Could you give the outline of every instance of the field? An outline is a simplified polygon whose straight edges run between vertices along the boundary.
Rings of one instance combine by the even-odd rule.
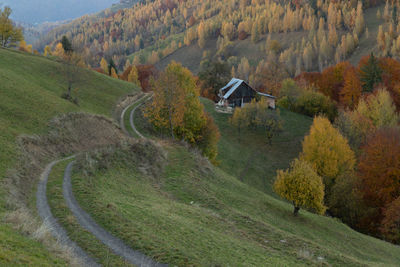
[[[241,182],[237,179],[218,168],[212,166],[198,155],[175,143],[164,142],[162,147],[167,153],[165,159],[152,151],[145,153],[137,149],[120,148],[100,159],[98,151],[95,155],[100,167],[90,175],[85,175],[85,155],[75,170],[73,177],[73,190],[80,204],[101,225],[122,239],[133,248],[138,249],[160,261],[181,266],[266,266],[320,265],[347,266],[378,265],[395,266],[400,259],[398,247],[356,232],[336,220],[302,211],[299,217],[293,217],[291,205],[275,198]],[[164,162],[164,168],[157,171],[153,164],[158,166]]]
[[[19,154],[16,142],[17,137],[22,134],[41,134],[47,131],[48,121],[55,116],[64,113],[82,111],[101,114],[111,117],[114,106],[118,99],[136,90],[131,84],[121,82],[87,70],[82,70],[80,82],[77,86],[77,95],[79,99],[79,107],[59,97],[66,89],[65,77],[60,73],[61,65],[52,59],[42,57],[5,49],[0,49],[0,169],[0,217],[3,217],[6,211],[6,191],[3,185],[4,178],[8,169],[14,168]],[[0,223],[0,265],[25,265],[29,264],[45,266],[47,265],[62,264],[62,261],[56,259],[38,242],[28,238],[11,228],[11,224],[5,224],[2,219]]]
[[[261,131],[247,130],[242,130],[240,137],[237,130],[228,122],[231,115],[216,112],[213,102],[207,99],[202,98],[201,100],[207,112],[211,114],[219,128],[221,133],[221,138],[218,147],[218,155],[217,160],[221,169],[227,173],[237,178],[241,181],[269,194],[274,194],[272,190],[272,184],[275,178],[277,169],[283,169],[288,167],[290,162],[297,156],[301,150],[301,144],[312,123],[312,118],[282,109],[279,110],[283,125],[283,131],[275,138],[269,146],[266,138]],[[148,124],[140,111],[135,113],[135,120],[138,130],[148,137],[157,135]]]

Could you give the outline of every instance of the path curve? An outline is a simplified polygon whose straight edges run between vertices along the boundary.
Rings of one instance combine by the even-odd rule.
[[[120,126],[125,134],[128,136],[130,136],[130,135],[125,126],[125,122],[124,121],[125,115],[128,109],[132,107],[134,105],[138,103],[144,99],[147,95],[145,94],[143,94],[143,96],[137,99],[137,100],[130,104],[126,107],[124,109],[121,114],[120,119]],[[139,135],[139,136],[141,135],[137,132]]]
[[[133,131],[142,139],[146,138],[139,132],[134,124],[134,114],[138,108],[144,104],[145,103],[142,103],[138,105],[134,108],[132,110],[130,114],[129,121],[130,121],[130,125]]]
[[[51,210],[47,200],[47,184],[49,175],[53,167],[60,162],[75,158],[72,156],[61,160],[54,161],[47,165],[45,169],[42,173],[38,185],[36,197],[38,198],[36,203],[38,212],[43,221],[43,223],[48,225],[52,234],[61,244],[71,248],[75,255],[87,266],[101,266],[88,256],[85,251],[69,238],[67,233],[65,229],[58,223],[56,219],[51,212]]]
[[[64,198],[68,206],[72,212],[78,220],[79,224],[90,232],[98,238],[102,242],[117,254],[132,264],[142,267],[153,266],[168,266],[168,265],[155,262],[154,260],[140,252],[132,249],[126,245],[123,241],[116,237],[112,235],[94,221],[89,214],[84,211],[79,205],[74,196],[72,191],[71,176],[72,169],[74,162],[70,162],[67,167],[64,174],[63,189]]]

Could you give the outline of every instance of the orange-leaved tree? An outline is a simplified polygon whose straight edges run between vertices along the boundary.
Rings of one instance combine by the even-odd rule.
[[[372,208],[373,210],[369,216],[363,220],[363,228],[374,233],[378,230],[377,225],[382,218],[382,210],[400,195],[400,130],[395,128],[384,128],[377,131],[374,135],[369,137],[366,144],[362,149],[362,155],[359,161],[358,168],[358,175],[361,181],[360,190],[363,194],[363,198],[367,206]]]
[[[348,108],[353,109],[357,105],[362,93],[362,85],[357,73],[354,67],[352,67],[348,69],[344,75],[344,85],[340,92],[340,102],[346,107],[350,107]]]
[[[398,198],[388,205],[383,213],[384,218],[383,218],[380,229],[381,233],[385,239],[394,243],[399,244],[400,244],[400,197],[398,197]]]
[[[347,140],[342,136],[338,130],[334,128],[328,119],[324,117],[315,117],[309,135],[304,138],[303,145],[303,149],[301,155],[301,159],[306,161],[311,164],[311,165],[318,175],[322,177],[325,185],[327,196],[335,182],[336,178],[344,174],[353,170],[355,163],[355,157],[354,153],[349,146]]]
[[[291,164],[290,169],[284,171],[279,169],[277,173],[277,178],[274,184],[274,191],[282,197],[293,203],[294,209],[293,213],[296,217],[301,207],[312,209],[321,214],[325,213],[324,198],[324,186],[321,178],[313,169],[310,164],[302,160],[296,159]]]

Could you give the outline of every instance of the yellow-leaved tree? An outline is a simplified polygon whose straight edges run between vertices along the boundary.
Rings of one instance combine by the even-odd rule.
[[[108,74],[109,70],[108,69],[108,64],[107,62],[103,57],[100,62],[100,66],[104,73],[104,74]]]
[[[111,77],[117,79],[119,79],[118,74],[116,72],[115,68],[111,68]]]
[[[65,52],[63,47],[61,43],[58,43],[55,48],[52,54],[55,56],[60,57],[58,58],[63,58],[65,56]]]
[[[396,110],[393,100],[388,91],[384,89],[381,89],[376,92],[376,95],[370,95],[366,100],[362,99],[359,104],[356,111],[372,121],[372,122],[376,128],[387,127],[395,127],[398,125],[400,117]]]
[[[294,207],[293,215],[297,216],[300,208],[308,208],[313,210],[320,214],[324,213],[326,209],[323,203],[324,201],[324,186],[321,178],[313,169],[310,164],[303,160],[295,159],[288,170],[278,170],[277,174],[277,178],[274,184],[274,191],[282,197],[293,203]]]
[[[52,53],[51,54],[51,49],[49,45],[46,45],[44,49],[44,54],[42,54],[46,57],[51,55]]]
[[[139,77],[137,68],[134,66],[132,66],[131,70],[128,75],[128,82],[132,82],[133,83],[139,87],[141,86],[141,84],[139,80]]]
[[[174,138],[184,140],[192,145],[198,146],[211,161],[215,161],[217,155],[216,150],[217,144],[219,137],[219,132],[212,119],[204,112],[204,108],[199,99],[199,88],[197,87],[196,80],[192,73],[180,64],[172,61],[159,76],[153,85],[154,96],[152,102],[147,106],[144,114],[156,129],[167,132]]]
[[[10,19],[10,16],[12,12],[11,8],[10,8],[6,6],[3,10],[0,7],[0,47],[13,47],[17,45],[17,43],[23,40],[23,33],[22,28],[18,27],[16,27],[14,22]]]
[[[353,170],[355,163],[355,157],[354,153],[351,149],[346,138],[342,136],[338,130],[334,128],[327,118],[319,116],[314,118],[314,121],[308,136],[306,136],[303,142],[303,150],[301,154],[301,159],[307,162],[311,165],[318,175],[322,177],[326,190],[327,195],[330,191],[335,182],[336,178],[348,172]]]

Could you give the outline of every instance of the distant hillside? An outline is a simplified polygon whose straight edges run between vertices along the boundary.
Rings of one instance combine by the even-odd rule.
[[[61,98],[61,94],[66,90],[65,78],[61,64],[52,59],[0,48],[0,173],[0,217],[4,218],[5,213],[14,203],[6,203],[7,196],[11,193],[6,190],[5,176],[11,175],[10,170],[14,168],[20,154],[17,144],[17,137],[23,134],[33,135],[48,132],[48,121],[55,116],[71,112],[82,111],[105,115],[110,117],[117,100],[121,97],[138,90],[130,84],[87,70],[82,69],[80,74],[81,80],[77,94],[80,101],[80,107]],[[8,225],[2,218],[0,222],[0,266],[47,266],[64,265],[64,261],[50,254],[41,243],[13,229],[16,225],[11,222],[15,222],[17,217],[23,214],[13,216]],[[35,210],[34,200],[32,200],[32,210]],[[36,185],[26,185],[29,181],[23,182],[27,187]],[[27,233],[22,228],[20,232]]]
[[[363,5],[356,1],[243,1],[233,0],[228,3],[221,0],[204,2],[199,0],[185,2],[169,0],[167,1],[148,1],[103,17],[95,16],[81,18],[50,32],[47,37],[42,39],[39,48],[49,44],[53,47],[65,35],[71,38],[75,47],[92,67],[98,66],[102,57],[108,59],[112,58],[119,68],[123,69],[127,60],[135,64],[142,63],[158,64],[163,66],[172,59],[182,61],[184,65],[195,71],[199,68],[201,61],[219,58],[226,62],[237,71],[242,59],[247,57],[251,68],[250,73],[235,73],[252,83],[256,83],[256,72],[268,67],[267,64],[278,64],[287,75],[293,76],[303,71],[320,70],[329,65],[374,51],[382,55],[390,54],[397,57],[400,50],[392,49],[393,41],[398,35],[389,33],[385,49],[378,49],[377,38],[379,25],[385,33],[390,27],[390,23],[394,23],[393,29],[397,29],[397,20],[391,20],[391,15],[398,16],[391,5],[383,6],[384,1],[362,1]],[[381,14],[378,19],[377,13]]]

